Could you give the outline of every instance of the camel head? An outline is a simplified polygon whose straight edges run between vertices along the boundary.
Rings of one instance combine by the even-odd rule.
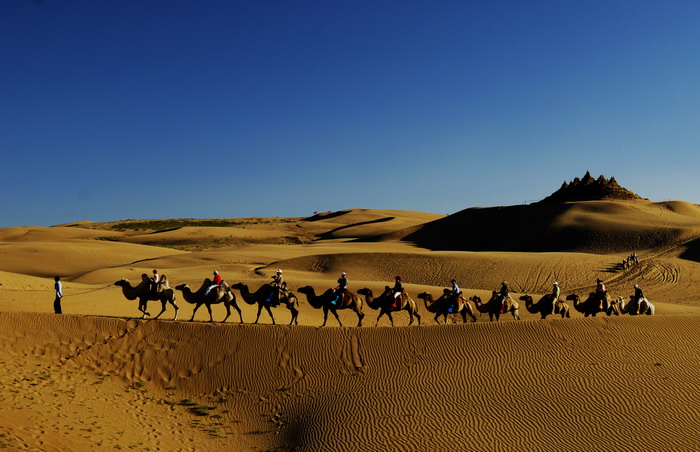
[[[427,292],[422,292],[417,295],[417,298],[425,300],[429,299],[431,296],[431,294]]]
[[[127,279],[122,279],[118,281],[117,281],[114,283],[112,283],[116,286],[120,286],[122,287],[129,282],[128,281]]]
[[[174,288],[177,290],[183,291],[184,290],[189,289],[189,288],[188,284],[181,284],[179,285],[178,285]]]
[[[313,287],[309,286],[304,286],[299,288],[298,287],[297,291],[303,294],[308,295],[313,295],[315,292]]]
[[[141,276],[142,281],[148,281],[150,279],[148,275],[145,273],[144,272]]]
[[[529,295],[528,296],[527,294],[520,297],[519,296],[519,300],[524,301],[527,303],[531,303],[533,302],[533,298]]]
[[[578,295],[574,294],[569,294],[571,295],[566,296],[566,300],[571,301],[578,302],[579,300],[579,299]]]
[[[474,303],[479,305],[482,304],[482,301],[480,297],[476,295],[475,295],[471,297],[470,296],[469,300],[474,302]]]
[[[247,285],[241,282],[237,283],[236,283],[230,286],[231,288],[239,290],[246,288],[247,288]]]
[[[451,290],[446,288],[444,288],[443,291],[443,295],[445,296],[449,296],[451,294]]]
[[[371,289],[367,288],[362,288],[358,290],[357,289],[357,293],[361,295],[372,297],[373,297],[373,293]]]

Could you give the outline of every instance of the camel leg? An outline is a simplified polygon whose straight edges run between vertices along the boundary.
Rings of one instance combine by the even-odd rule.
[[[421,324],[421,317],[417,310],[416,310],[414,314],[416,316],[419,327]]]
[[[298,321],[297,318],[298,314],[298,310],[293,306],[292,306],[289,308],[291,313],[290,327],[294,322],[297,326],[298,325]]]
[[[276,325],[270,306],[265,306],[266,309],[272,321],[273,326],[275,323]]]
[[[327,324],[328,308],[324,306],[323,308],[324,312],[324,320],[322,325],[320,326],[323,327]]]
[[[473,312],[470,306],[467,312],[468,314],[472,319],[472,321],[475,323],[477,321],[476,317]]]
[[[437,313],[434,318],[434,319],[438,325],[440,324],[439,319],[440,313]]]
[[[225,306],[227,313],[226,317],[223,319],[222,323],[225,323],[226,321],[229,317],[231,313],[230,305],[229,304],[225,304]]]
[[[261,303],[258,303],[258,307],[257,316],[255,321],[254,324],[257,324],[259,320],[259,319],[263,306]]]
[[[331,312],[335,317],[341,327],[342,327],[342,323],[338,315],[336,310],[334,308]],[[360,322],[361,324],[361,319]]]
[[[174,300],[172,301],[170,301],[175,310],[175,315],[173,321],[176,321],[178,316],[179,308],[175,302]]]
[[[393,316],[391,315],[391,311],[389,311],[388,310],[387,315],[391,323],[392,328],[394,325],[393,320]]]
[[[203,303],[198,303],[197,305],[196,303],[194,310],[193,308],[193,312],[192,317],[191,316],[190,322],[193,321],[195,316],[196,312],[202,304]]]
[[[240,324],[242,324],[244,323],[242,317],[242,312],[238,305],[236,304],[233,305],[233,306],[237,311],[239,315],[240,319]]]
[[[142,313],[142,319],[146,317],[146,316],[150,316],[150,313],[147,312],[147,300],[145,300],[141,299],[139,302],[139,309]]]
[[[358,325],[356,326],[360,327],[362,326],[362,322],[365,314],[360,311],[356,306],[354,309],[358,316]],[[393,322],[392,320],[392,324],[393,326]]]
[[[212,306],[208,303],[204,305],[206,306],[206,307],[210,316],[210,322],[213,322],[213,317],[211,307]]]
[[[408,327],[409,325],[410,327],[414,320],[413,316],[413,312],[410,310],[408,310],[409,316],[409,322]]]
[[[166,308],[167,301],[162,301],[162,309],[159,314],[154,317],[154,319],[158,319],[160,316],[161,315],[165,312]]]
[[[384,314],[384,310],[380,310],[380,313],[377,318],[375,325],[375,327],[379,325],[378,324],[380,319]]]

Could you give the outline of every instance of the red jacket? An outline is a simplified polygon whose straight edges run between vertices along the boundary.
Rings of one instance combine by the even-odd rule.
[[[214,275],[213,284],[218,286],[221,285],[222,281],[222,277],[218,273]]]

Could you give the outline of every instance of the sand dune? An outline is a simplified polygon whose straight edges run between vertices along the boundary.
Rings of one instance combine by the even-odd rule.
[[[429,249],[486,251],[490,250],[541,252],[546,251],[582,251],[598,253],[616,253],[644,249],[668,248],[677,246],[681,241],[700,236],[700,218],[697,206],[681,202],[656,204],[649,201],[624,201],[602,200],[570,203],[542,204],[487,208],[471,208],[424,225],[417,230],[410,228],[402,238]],[[396,239],[396,232],[389,237]]]
[[[579,319],[548,322],[515,322],[444,327],[342,329],[230,326],[17,313],[0,315],[3,359],[24,360],[24,365],[1,371],[5,387],[32,394],[34,401],[15,395],[2,396],[24,422],[10,422],[12,438],[24,443],[63,446],[65,425],[81,426],[80,435],[70,435],[70,445],[144,446],[165,448],[187,446],[186,438],[198,438],[192,449],[244,447],[316,450],[405,450],[492,449],[525,450],[698,449],[698,387],[700,383],[697,316]],[[213,407],[209,416],[195,416],[177,403],[186,397]],[[81,401],[80,409],[72,408],[70,394],[82,385],[98,399]],[[201,434],[208,429],[221,437]],[[131,424],[133,431],[119,431]]]
[[[0,385],[10,390],[0,392],[0,443],[12,449],[85,450],[97,447],[174,450],[379,450],[523,450],[698,449],[698,351],[698,326],[700,318],[700,207],[686,202],[610,201],[468,209],[449,216],[406,211],[353,209],[300,218],[205,220],[132,220],[109,223],[81,222],[54,228],[0,228]],[[125,277],[135,284],[154,268],[167,275],[172,286],[185,282],[195,289],[217,269],[229,284],[244,282],[255,291],[281,267],[291,291],[310,284],[319,292],[335,287],[340,271],[348,272],[352,292],[366,286],[377,293],[401,274],[409,294],[418,302],[422,325],[407,327],[408,313],[394,313],[394,329],[385,317],[374,327],[379,312],[364,306],[364,328],[356,329],[357,315],[348,309],[337,312],[344,328],[330,315],[327,328],[318,329],[325,317],[299,294],[299,326],[288,327],[292,314],[282,306],[272,310],[277,327],[264,309],[258,326],[248,325],[256,318],[258,306],[246,304],[235,292],[245,325],[239,325],[235,311],[225,324],[208,324],[209,315],[203,306],[190,324],[193,308],[177,291],[178,317],[169,305],[159,321],[138,321],[137,301],[126,300],[114,282]],[[565,295],[590,293],[596,278],[604,279],[611,295],[628,297],[637,282],[658,309],[655,317],[607,317],[540,320],[521,305],[522,322],[505,315],[498,324],[489,324],[485,314],[464,326],[455,314],[439,328],[416,295],[424,291],[437,295],[456,277],[466,296],[486,298],[506,279],[517,297],[526,293],[539,298],[557,279]],[[64,316],[52,315],[53,275],[64,277]],[[624,271],[619,262],[634,250],[642,257],[639,265]],[[223,305],[211,307],[217,323],[226,316]],[[148,303],[152,317],[160,312],[160,302]]]

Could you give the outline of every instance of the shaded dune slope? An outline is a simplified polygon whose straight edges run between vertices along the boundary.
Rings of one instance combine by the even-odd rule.
[[[485,208],[470,208],[415,228],[366,239],[375,241],[399,238],[433,250],[516,251],[538,252],[555,251],[572,251],[608,253],[676,246],[683,241],[700,235],[700,207],[681,201],[655,204],[645,201],[614,201],[606,200],[563,203],[538,203],[529,205]]]
[[[243,429],[264,419],[270,426],[257,432],[257,447],[321,450],[448,450],[461,449],[556,450],[597,450],[626,449],[635,444],[642,449],[698,449],[700,440],[693,432],[700,430],[700,352],[695,345],[700,329],[698,316],[568,320],[415,328],[328,329],[210,325],[0,312],[0,356],[116,374],[127,382],[142,381],[154,392],[173,385],[184,394],[220,396],[232,414],[242,421]]]

